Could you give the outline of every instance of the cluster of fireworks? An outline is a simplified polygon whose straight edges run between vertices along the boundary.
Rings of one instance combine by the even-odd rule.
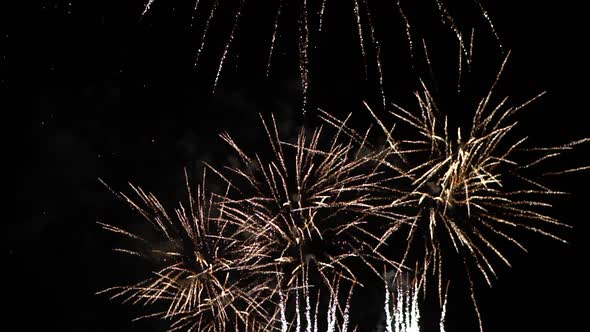
[[[510,231],[521,229],[560,239],[549,230],[553,226],[567,227],[546,213],[548,196],[560,194],[545,187],[535,179],[526,177],[527,172],[582,141],[547,149],[523,147],[525,139],[517,136],[511,116],[527,104],[508,107],[503,101],[492,105],[489,94],[482,99],[474,113],[471,128],[449,128],[447,118],[438,110],[428,88],[416,92],[417,108],[414,112],[399,107],[390,114],[415,131],[414,135],[397,138],[392,126],[375,116],[376,131],[358,131],[349,124],[349,118],[340,120],[324,112],[322,117],[328,125],[311,130],[301,129],[295,143],[284,142],[279,136],[275,121],[262,121],[272,153],[267,157],[244,152],[228,134],[221,135],[240,159],[240,165],[219,170],[208,166],[228,184],[225,193],[207,193],[205,182],[193,192],[187,177],[188,203],[168,212],[154,195],[133,186],[136,198],[118,194],[153,225],[171,246],[164,251],[143,246],[149,252],[127,249],[116,249],[134,255],[162,255],[163,266],[151,277],[134,285],[113,288],[105,291],[135,303],[166,302],[167,310],[148,315],[172,320],[171,328],[199,331],[257,330],[306,331],[335,331],[337,323],[344,332],[352,323],[348,321],[352,288],[365,287],[361,271],[371,271],[389,285],[411,272],[421,286],[397,292],[402,297],[388,313],[388,331],[416,331],[418,292],[427,292],[427,283],[436,283],[442,309],[446,302],[446,285],[450,282],[444,266],[458,262],[465,265],[467,283],[474,284],[472,272],[478,271],[490,285],[496,274],[494,260],[510,264],[502,250],[505,243],[525,248]],[[143,241],[140,236],[106,224],[108,229],[134,240]],[[328,298],[325,327],[319,320],[318,312]],[[524,163],[516,155],[536,152],[538,156]],[[346,301],[341,302],[343,283],[351,290]],[[479,317],[473,285],[471,299]],[[387,278],[385,271],[397,271]],[[387,296],[386,307],[392,306]]]
[[[102,226],[138,244],[115,250],[137,256],[158,256],[160,267],[139,283],[107,289],[104,293],[130,302],[164,308],[139,318],[154,317],[171,321],[170,330],[209,331],[355,331],[358,323],[353,320],[355,290],[373,287],[368,280],[379,280],[384,292],[383,321],[372,326],[379,331],[414,332],[421,330],[419,302],[424,294],[439,297],[440,328],[443,332],[448,290],[456,283],[468,284],[474,311],[483,330],[475,289],[480,278],[490,285],[497,276],[498,263],[511,266],[505,248],[526,248],[518,235],[526,231],[563,241],[558,232],[568,226],[550,215],[551,197],[562,194],[541,183],[546,172],[555,175],[583,170],[588,167],[550,171],[543,165],[588,139],[550,148],[527,147],[526,136],[518,132],[515,115],[537,98],[513,106],[507,98],[497,98],[495,91],[509,56],[474,107],[469,125],[454,125],[425,82],[415,94],[415,105],[392,105],[385,114],[366,108],[373,124],[367,128],[356,128],[349,116],[343,119],[323,111],[318,114],[323,126],[301,129],[294,143],[280,137],[274,117],[261,119],[263,132],[268,139],[269,155],[246,151],[228,134],[220,135],[239,159],[239,165],[218,168],[207,164],[207,169],[227,184],[224,193],[208,191],[205,180],[194,190],[187,173],[188,200],[170,212],[154,195],[132,186],[134,196],[116,193],[154,227],[168,246],[164,249],[153,246],[140,235],[108,224]],[[468,44],[439,0],[434,2],[460,43],[459,62],[471,63],[472,41]],[[307,86],[308,19],[302,15],[301,57],[302,85]],[[359,3],[366,7],[366,1],[353,1],[359,24],[360,48],[365,53]],[[220,61],[216,85],[235,30],[234,28]],[[463,277],[448,274],[449,266],[461,266]],[[318,24],[320,30],[327,1],[321,1]],[[275,23],[270,54],[271,59],[279,22]],[[406,20],[410,52],[413,47],[409,24]],[[214,1],[207,25],[218,8]],[[284,2],[278,1],[277,22]],[[493,32],[487,12],[480,7]],[[398,1],[399,12],[406,18]]]

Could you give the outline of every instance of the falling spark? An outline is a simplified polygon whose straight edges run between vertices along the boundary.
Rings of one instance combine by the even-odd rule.
[[[215,93],[221,74],[224,64],[228,54],[228,52],[235,37],[239,24],[242,11],[242,7],[246,0],[240,0],[240,4],[235,15],[236,16],[231,30],[230,35],[226,43],[222,54],[220,60],[213,86],[213,93]]]
[[[218,6],[219,0],[215,0],[212,7],[209,15],[206,20],[204,30],[202,35],[201,36],[201,41],[200,46],[197,52],[194,64],[195,68],[198,66],[200,57],[205,47],[206,42],[210,26],[213,19]]]
[[[448,12],[447,7],[443,4],[442,0],[435,0],[437,5],[438,10],[440,14],[441,20],[443,24],[447,24],[454,33],[457,40],[461,49],[466,53],[465,43],[464,45],[463,35],[460,29],[456,24],[454,19],[452,15]]]
[[[148,0],[148,1],[144,7],[144,9],[141,15],[142,17],[146,15],[145,14],[151,9],[151,7],[155,0]]]
[[[500,37],[490,16],[487,10],[485,9],[480,0],[473,0],[478,6],[482,15],[483,15],[487,22],[496,40],[498,46],[503,53],[504,47],[503,45],[502,45]]]
[[[191,18],[191,27],[193,26],[193,22],[195,21],[197,15],[197,11],[201,0],[196,0],[193,8],[193,12]]]
[[[414,58],[415,56],[414,51],[413,40],[411,31],[412,29],[409,21],[401,5],[401,0],[397,0],[397,7],[404,24],[406,36],[408,43],[408,47],[410,55],[411,60],[411,64],[413,67]]]
[[[321,8],[320,10],[319,17],[318,32],[320,33],[322,32],[324,15],[326,7],[327,0],[322,0]]]
[[[367,65],[367,59],[363,34],[363,28],[359,3],[359,0],[354,0],[354,12],[356,20],[358,34],[359,40],[359,45],[362,57],[363,63],[363,67],[365,76],[366,78],[368,70]]]
[[[387,106],[386,98],[384,86],[384,75],[382,66],[381,51],[381,47],[379,41],[376,37],[375,30],[375,26],[372,19],[371,12],[368,7],[367,3],[365,1],[365,5],[371,34],[370,34],[372,42],[375,47],[375,58],[377,69],[378,69],[379,87],[381,95],[383,109],[385,110]]]
[[[270,72],[272,60],[273,55],[276,41],[278,36],[279,25],[279,21],[281,16],[282,11],[283,1],[279,1],[278,4],[276,15],[274,20],[273,31],[271,40],[271,44],[269,48],[269,54],[267,64],[266,73],[266,75],[267,79],[270,75]]]
[[[308,18],[308,13],[307,0],[303,0],[301,18],[300,16],[299,35],[299,68],[302,87],[303,91],[302,92],[303,99],[302,106],[302,111],[304,117],[307,111],[309,80],[309,60],[310,32]]]

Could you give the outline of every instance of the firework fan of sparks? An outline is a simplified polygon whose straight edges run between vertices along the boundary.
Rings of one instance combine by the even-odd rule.
[[[395,19],[408,49],[412,67],[416,57],[417,45],[421,45],[427,36],[426,29],[418,18],[433,16],[434,20],[426,19],[431,24],[438,21],[440,27],[436,29],[437,33],[443,30],[450,33],[456,41],[462,55],[469,57],[468,45],[470,38],[464,34],[465,25],[455,18],[453,12],[467,10],[474,16],[485,22],[485,29],[490,32],[499,48],[503,48],[490,15],[480,0],[466,2],[455,8],[443,0],[425,0],[414,3],[400,0],[387,2],[370,0],[331,1],[325,0],[303,0],[291,2],[286,0],[267,1],[263,6],[254,1],[242,0],[194,0],[190,25],[198,32],[194,66],[199,70],[207,49],[220,48],[212,51],[215,55],[215,69],[212,87],[214,93],[218,87],[224,72],[233,55],[245,53],[237,39],[249,33],[249,13],[256,13],[255,25],[268,24],[268,32],[266,36],[265,64],[256,72],[263,72],[267,78],[271,75],[273,64],[279,57],[279,47],[295,48],[297,56],[297,63],[302,93],[302,111],[306,113],[311,79],[311,65],[324,37],[322,32],[330,22],[325,19],[334,11],[340,16],[350,17],[349,22],[355,31],[354,41],[361,58],[360,69],[365,80],[370,74],[376,76],[384,108],[386,103],[384,78],[385,74],[383,59],[390,57],[383,52],[384,44],[393,37],[390,31],[390,20]],[[142,13],[143,17],[171,2],[164,0],[147,0]],[[223,45],[216,45],[211,35],[217,30],[216,21],[224,21],[223,26],[232,28],[223,30]],[[247,49],[252,49],[252,41],[242,41]],[[296,31],[294,38],[286,38],[290,29]],[[265,30],[256,33],[256,38],[260,39]],[[399,46],[395,45],[395,54],[399,53]],[[380,20],[388,22],[385,28]]]
[[[421,332],[420,295],[425,280],[424,276],[410,278],[410,274],[406,273],[402,276],[397,272],[386,274],[385,279],[385,305],[384,309],[385,315],[385,323],[380,331],[393,332]],[[447,298],[445,293],[445,299],[442,305],[439,323],[439,332],[445,332],[445,321]]]
[[[395,104],[389,113],[399,126],[414,133],[397,138],[394,129],[367,107],[386,142],[381,154],[374,154],[387,174],[391,195],[382,205],[399,219],[389,218],[390,224],[376,247],[385,253],[392,241],[404,242],[403,256],[396,258],[403,265],[418,264],[417,273],[422,275],[425,283],[430,280],[436,284],[441,305],[444,299],[443,285],[448,281],[448,268],[457,262],[465,267],[466,282],[470,285],[472,301],[482,330],[481,317],[477,303],[471,266],[475,266],[490,287],[497,274],[497,262],[511,266],[503,247],[507,242],[526,251],[518,235],[523,230],[565,242],[558,234],[561,229],[571,227],[549,215],[551,197],[564,194],[542,185],[542,178],[548,175],[558,175],[586,170],[587,166],[557,171],[547,171],[546,163],[578,145],[590,141],[585,139],[550,148],[525,147],[527,137],[519,136],[514,116],[543,94],[537,96],[519,105],[510,106],[507,98],[496,100],[494,92],[508,60],[507,55],[490,89],[479,102],[474,111],[470,129],[452,128],[445,112],[437,107],[437,102],[425,83],[421,80],[421,88],[415,93],[417,108],[413,111]],[[333,125],[342,126],[342,122],[324,112],[323,118]],[[358,141],[360,136],[348,127],[348,133]],[[393,238],[392,234],[404,234]]]
[[[345,332],[349,331],[350,325],[350,315],[351,298],[353,294],[354,287],[354,283],[350,286],[344,300],[339,297],[344,294],[342,290],[345,286],[341,285],[347,280],[340,275],[335,277],[330,284],[326,303],[322,296],[320,287],[314,291],[309,284],[306,276],[301,277],[301,285],[292,288],[288,290],[282,290],[279,294],[278,307],[273,318],[276,323],[273,327],[275,330],[283,332],[291,331],[298,332]]]
[[[331,272],[335,272],[355,281],[355,274],[347,262],[352,259],[361,260],[371,267],[369,260],[374,259],[381,261],[386,258],[372,255],[372,242],[375,242],[363,228],[372,212],[373,202],[379,189],[378,183],[372,180],[378,175],[366,166],[373,159],[366,155],[361,155],[362,145],[355,147],[351,139],[343,139],[340,129],[335,133],[325,149],[322,141],[326,139],[321,126],[309,135],[305,129],[300,130],[295,143],[288,143],[281,140],[273,117],[270,126],[262,120],[272,151],[273,158],[267,162],[259,156],[248,156],[226,133],[221,136],[237,153],[242,161],[239,167],[227,167],[229,175],[220,174],[236,192],[236,197],[226,198],[223,204],[226,218],[246,232],[252,234],[247,245],[252,251],[264,253],[265,267],[260,273],[279,273],[286,289],[301,285],[308,278],[312,265],[327,286],[332,279]]]
[[[153,272],[152,276],[132,285],[114,287],[100,292],[110,294],[112,298],[122,298],[126,302],[145,305],[166,305],[165,310],[142,316],[137,319],[153,317],[171,321],[170,330],[207,331],[252,331],[259,330],[266,320],[266,314],[260,311],[256,301],[264,293],[265,285],[249,279],[249,273],[255,264],[255,257],[244,254],[240,245],[240,230],[233,227],[223,218],[223,212],[218,205],[218,198],[212,194],[208,195],[201,185],[195,193],[191,192],[187,175],[187,184],[189,201],[186,207],[181,204],[171,215],[154,195],[132,185],[135,199],[121,193],[115,193],[155,227],[163,240],[170,244],[167,249],[154,248],[152,244],[140,236],[109,224],[100,224],[106,229],[137,243],[136,247],[144,250],[118,248],[113,250],[134,256],[159,257],[163,263],[163,267]]]

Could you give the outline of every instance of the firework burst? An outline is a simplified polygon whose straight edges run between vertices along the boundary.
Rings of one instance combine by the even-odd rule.
[[[267,162],[259,156],[250,157],[226,134],[221,136],[236,151],[241,161],[240,167],[227,167],[234,179],[219,173],[237,193],[236,197],[226,198],[223,205],[226,216],[231,222],[252,235],[247,241],[250,250],[263,253],[267,268],[264,273],[280,272],[286,290],[307,279],[312,265],[328,286],[332,279],[330,271],[340,274],[351,280],[355,280],[355,274],[347,262],[352,259],[368,263],[372,256],[371,237],[363,228],[372,212],[373,202],[376,198],[374,194],[380,186],[372,180],[377,176],[367,165],[372,158],[360,155],[363,146],[355,148],[352,140],[342,140],[341,130],[336,132],[326,148],[321,142],[324,136],[321,126],[309,135],[305,129],[300,130],[295,143],[288,143],[281,140],[273,117],[271,125],[262,120],[272,151],[273,158]]]
[[[198,187],[196,193],[191,192],[187,177],[187,184],[189,201],[187,207],[181,204],[170,214],[153,194],[143,191],[140,187],[132,186],[136,199],[121,193],[117,195],[126,202],[146,220],[154,226],[163,241],[168,244],[165,248],[158,248],[140,236],[111,225],[100,224],[106,229],[138,243],[135,249],[116,248],[115,251],[141,257],[158,257],[163,266],[153,272],[152,276],[132,285],[115,287],[99,292],[110,294],[112,298],[123,298],[125,302],[147,305],[165,305],[166,309],[137,318],[154,317],[171,321],[170,331],[182,330],[195,331],[244,331],[254,330],[261,326],[266,316],[260,309],[256,301],[264,291],[266,285],[254,282],[249,276],[256,259],[241,250],[240,231],[223,219],[223,210],[219,208],[216,196],[212,194],[208,195],[202,186]]]
[[[497,263],[502,262],[510,267],[510,262],[505,253],[504,244],[510,243],[520,249],[526,250],[519,237],[521,230],[532,232],[564,242],[558,234],[561,229],[570,227],[549,214],[551,196],[565,194],[551,189],[541,183],[543,175],[575,172],[588,168],[584,167],[554,172],[544,171],[542,167],[546,161],[556,158],[563,152],[589,140],[586,139],[551,148],[525,147],[527,138],[517,134],[515,115],[543,94],[537,96],[519,105],[509,106],[508,97],[495,101],[494,92],[508,59],[507,55],[490,90],[479,102],[474,111],[470,127],[466,130],[460,127],[453,128],[445,112],[437,106],[437,102],[425,83],[421,81],[421,89],[416,92],[417,109],[411,111],[395,104],[389,114],[397,121],[398,129],[405,134],[398,138],[393,131],[394,126],[389,126],[374,112],[369,110],[384,137],[385,145],[376,156],[388,178],[391,195],[382,206],[398,219],[390,218],[388,229],[384,231],[377,248],[385,253],[387,245],[397,241],[404,244],[403,256],[396,258],[404,265],[418,265],[416,272],[423,277],[425,283],[431,281],[436,284],[441,305],[444,299],[443,285],[448,282],[450,266],[464,265],[466,280],[471,290],[471,297],[482,329],[480,313],[476,301],[471,265],[480,273],[490,286],[497,275]],[[335,126],[341,123],[325,113],[324,118]],[[353,130],[350,137],[358,137]]]

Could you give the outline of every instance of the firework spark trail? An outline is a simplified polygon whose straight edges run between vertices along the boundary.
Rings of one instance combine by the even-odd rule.
[[[446,6],[444,5],[442,0],[435,0],[440,16],[441,20],[443,24],[448,24],[451,30],[453,31],[461,49],[467,54],[463,37],[463,35],[459,27],[457,26],[453,17],[448,11]]]
[[[445,294],[445,299],[443,303],[440,317],[439,326],[439,332],[446,332],[446,328],[445,326],[447,309],[448,297],[447,298],[448,290],[448,285],[447,287],[447,291]]]
[[[193,9],[193,13],[192,13],[190,26],[193,27],[193,23],[195,22],[197,16],[198,10],[199,5],[201,0],[196,0]]]
[[[142,17],[145,16],[146,13],[150,10],[151,10],[151,7],[155,0],[148,0],[148,1],[144,7],[144,9],[141,15]]]
[[[273,55],[276,41],[278,36],[279,21],[281,16],[282,11],[283,1],[279,1],[274,21],[273,30],[271,41],[271,44],[269,48],[269,54],[267,64],[266,73],[266,75],[267,79],[270,75],[270,72],[272,60]]]
[[[427,64],[429,74],[433,82],[436,82],[436,80],[432,64],[431,60],[429,55],[428,46],[425,40],[423,39],[422,38],[422,43],[424,54],[424,59],[426,62],[426,66]]]
[[[354,13],[355,15],[358,34],[359,41],[359,45],[362,57],[363,64],[364,76],[366,78],[368,74],[368,68],[366,52],[365,47],[365,43],[363,35],[363,28],[360,9],[359,2],[361,0],[354,0]]]
[[[478,6],[480,10],[480,11],[486,20],[496,40],[496,42],[502,53],[504,49],[504,48],[499,35],[491,18],[488,12],[484,7],[480,0],[473,0]]]
[[[287,332],[289,324],[287,321],[286,314],[286,308],[287,306],[286,301],[286,296],[283,292],[279,292],[280,299],[279,300],[279,307],[280,317],[281,331],[283,332]]]
[[[478,321],[479,328],[481,332],[483,332],[483,323],[481,314],[477,300],[475,291],[474,283],[472,279],[471,274],[466,265],[466,269],[468,277],[470,290],[470,298],[473,304],[474,308]],[[465,260],[464,263],[466,264]]]
[[[410,55],[411,64],[412,68],[414,64],[414,56],[415,58],[414,50],[412,34],[411,32],[412,28],[408,19],[401,5],[401,0],[397,0],[397,7],[400,15],[404,24],[405,31],[407,40],[408,40],[408,47]]]
[[[455,23],[455,20],[448,10],[447,7],[442,0],[434,0],[439,14],[441,23],[445,26],[448,26],[453,33],[455,38],[458,42],[459,48],[465,57],[468,65],[471,66],[471,57],[467,48],[464,42],[463,32],[462,32],[460,27]],[[397,10],[402,20],[408,44],[408,48],[410,55],[410,64],[414,69],[414,60],[416,56],[414,48],[412,25],[401,4],[401,0],[396,1]],[[482,14],[488,21],[488,23],[494,34],[498,43],[499,43],[499,37],[496,32],[488,13],[478,0],[473,0],[478,3],[478,7],[482,13]],[[421,37],[423,42],[425,44],[424,37]]]
[[[348,331],[348,327],[350,323],[349,314],[350,312],[351,300],[353,293],[354,288],[352,287],[351,287],[346,301],[345,302],[345,307],[343,315],[343,321],[341,329],[338,331],[342,332],[346,332]]]
[[[302,7],[302,12],[300,17],[299,32],[299,67],[302,89],[303,89],[302,94],[303,101],[302,102],[302,112],[304,117],[307,111],[309,80],[309,57],[310,35],[307,0],[303,0]]]
[[[371,40],[375,48],[375,60],[378,73],[379,87],[381,95],[382,101],[383,110],[385,110],[387,106],[385,91],[384,86],[384,79],[383,66],[381,56],[381,46],[379,42],[376,37],[375,28],[372,17],[371,12],[366,1],[364,2],[367,15],[368,22],[370,29],[370,34]]]
[[[384,309],[386,320],[385,324],[386,332],[393,332],[393,317],[390,302],[390,297],[391,297],[387,282],[386,283],[385,294],[385,298]]]
[[[309,280],[309,271],[306,267],[305,272],[303,278],[303,289],[305,304],[305,317],[307,321],[306,327],[306,332],[312,332],[311,315],[311,303],[310,294],[309,287],[310,289]]]
[[[458,45],[458,55],[457,60],[458,58],[457,89],[457,95],[460,95],[462,91],[462,82],[464,69],[463,68],[463,62],[467,67],[467,72],[471,71],[471,67],[473,62],[473,55],[475,35],[475,28],[472,28],[469,38],[469,44],[467,48],[464,52],[460,45]]]
[[[319,14],[319,20],[318,29],[318,33],[321,34],[323,26],[324,19],[324,15],[326,8],[327,0],[322,0],[321,7]]]
[[[231,30],[230,35],[227,41],[220,59],[220,61],[214,82],[213,87],[213,93],[215,93],[221,74],[222,70],[230,48],[233,41],[235,37],[237,29],[238,29],[244,3],[247,1],[245,0],[240,0],[240,3],[235,15],[236,16]]]
[[[215,0],[205,23],[204,30],[201,37],[201,41],[200,46],[197,51],[196,57],[195,58],[194,67],[197,68],[199,63],[200,57],[205,47],[206,42],[210,26],[213,19],[215,15],[215,13],[218,7],[219,0]]]

